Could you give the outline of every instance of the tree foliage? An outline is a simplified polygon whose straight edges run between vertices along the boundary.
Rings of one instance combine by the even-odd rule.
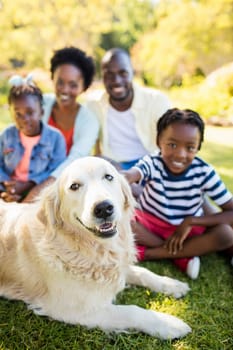
[[[2,3],[0,14],[0,29],[4,36],[1,41],[0,46],[2,54],[2,63],[6,64],[10,61],[15,60],[25,63],[30,66],[46,66],[53,50],[65,46],[75,45],[92,54],[99,33],[108,31],[111,25],[110,16],[112,12],[111,5],[108,0],[93,0],[90,2],[86,0],[35,0],[31,1],[25,0],[6,1]],[[112,0],[112,5],[116,0]]]
[[[155,26],[156,20],[154,10],[154,6],[150,0],[130,0],[126,1],[118,0],[113,8],[112,17],[112,26],[110,32],[104,33],[101,37],[100,45],[105,49],[110,49],[108,48],[119,46],[127,50],[129,50],[139,39],[142,34]]]
[[[181,83],[185,76],[205,75],[219,66],[232,60],[233,54],[233,23],[232,19],[233,7],[233,0],[136,0],[35,0],[31,1],[27,0],[0,0],[0,23],[1,39],[0,43],[1,57],[1,65],[8,68],[10,63],[14,67],[23,65],[27,68],[41,67],[47,68],[53,50],[66,46],[74,45],[79,47],[95,57],[97,64],[106,49],[115,46],[119,46],[131,51],[135,68],[150,85],[169,86]]]
[[[206,74],[232,59],[233,55],[233,23],[232,19],[233,7],[233,0],[202,0],[198,1],[184,0],[174,0],[172,1],[161,1],[157,9],[158,25],[155,29],[142,35],[132,51],[136,68],[143,73],[145,80],[154,85],[161,85],[169,87],[173,84],[180,84],[184,76],[188,74],[193,76],[200,74]]]
[[[127,49],[135,43],[143,31],[148,28],[153,21],[151,14],[152,6],[149,0],[129,0],[126,2],[122,0],[93,0],[89,1],[85,0],[35,0],[31,1],[27,0],[20,0],[8,1],[6,0],[1,2],[0,15],[0,30],[4,35],[0,44],[0,48],[2,53],[2,64],[11,62],[15,66],[22,64],[29,66],[47,66],[52,51],[60,47],[74,45],[98,57],[102,55],[104,50],[114,46],[121,46]],[[147,20],[145,24],[145,17]]]

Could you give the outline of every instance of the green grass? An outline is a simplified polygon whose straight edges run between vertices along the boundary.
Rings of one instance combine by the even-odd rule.
[[[201,270],[199,278],[195,281],[191,281],[168,261],[154,262],[146,262],[142,265],[157,273],[180,279],[189,282],[191,289],[187,296],[179,300],[159,294],[153,293],[145,288],[137,287],[128,288],[118,296],[117,302],[125,304],[136,304],[140,306],[170,313],[183,319],[192,327],[192,333],[180,340],[172,341],[161,341],[155,338],[136,332],[120,334],[106,334],[98,329],[88,330],[84,327],[67,325],[42,317],[37,316],[27,309],[24,303],[0,299],[0,350],[54,350],[61,349],[74,350],[153,350],[233,350],[233,269],[225,257],[215,254],[211,254],[201,258]],[[233,143],[233,129],[207,127],[206,134],[206,141],[200,155],[215,166],[229,188],[233,193],[233,174],[232,165]],[[1,118],[0,130],[4,127],[8,117]]]
[[[233,193],[233,127],[225,128],[210,126],[206,126],[205,139],[202,148],[199,154],[202,158],[213,165],[230,191]]]
[[[0,300],[0,349],[22,350],[31,349],[53,350],[57,349],[104,350],[134,350],[138,349],[149,350],[153,349],[160,350],[168,350],[172,349],[181,350],[232,350],[233,346],[232,330],[233,320],[233,300],[232,296],[233,284],[231,267],[223,257],[213,254],[202,258],[202,267],[200,276],[197,281],[190,281],[191,291],[185,298],[178,300],[158,294],[153,293],[144,288],[134,287],[127,289],[118,296],[117,302],[127,304],[135,303],[143,307],[149,307],[181,317],[192,326],[193,332],[183,339],[175,341],[162,341],[144,334],[134,332],[130,334],[106,334],[99,329],[89,330],[80,326],[72,326],[50,320],[44,317],[36,316],[30,311],[28,311],[22,302],[12,302],[5,300]],[[188,281],[189,280],[168,261],[154,263],[144,263],[143,265],[155,272]]]

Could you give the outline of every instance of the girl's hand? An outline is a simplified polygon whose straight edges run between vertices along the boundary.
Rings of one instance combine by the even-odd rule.
[[[179,225],[175,231],[165,242],[165,243],[164,247],[168,249],[169,253],[174,254],[174,256],[177,252],[178,251],[183,249],[183,244],[185,240],[190,232],[192,228],[192,227],[189,222],[190,221],[189,218],[185,218],[183,222]]]
[[[13,194],[17,193],[16,188],[16,181],[12,180],[8,180],[10,181],[5,181],[3,182],[5,189],[6,190],[2,192],[9,194],[10,194],[14,195]]]
[[[8,194],[16,194],[21,196],[26,192],[24,191],[29,191],[31,188],[35,186],[35,185],[36,184],[31,181],[24,181],[26,182],[16,180],[12,180],[10,181],[6,181],[4,182],[5,190]]]
[[[4,181],[5,191],[0,194],[1,197],[4,201],[9,202],[19,202],[23,199],[25,195],[25,191],[27,191],[31,189],[35,184],[31,181],[26,181],[26,182],[10,180],[11,181]]]
[[[2,192],[1,195],[0,195],[2,199],[6,202],[19,202],[22,198],[23,197],[15,193]]]
[[[6,181],[4,182],[5,192],[4,190],[1,194],[1,198],[6,202],[16,202],[20,201],[22,196],[21,195],[17,190],[17,182],[13,180],[11,181]]]

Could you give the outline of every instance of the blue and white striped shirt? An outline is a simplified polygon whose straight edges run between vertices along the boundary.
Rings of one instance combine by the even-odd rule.
[[[232,194],[228,191],[213,167],[196,156],[193,161],[186,171],[180,175],[173,175],[168,171],[159,153],[156,154],[147,155],[140,160],[135,166],[141,172],[141,182],[145,182],[144,190],[140,197],[139,201],[141,209],[161,219],[174,225],[179,225],[186,216],[201,216],[203,213],[202,207],[204,194],[207,194],[219,207],[227,202],[232,198]]]

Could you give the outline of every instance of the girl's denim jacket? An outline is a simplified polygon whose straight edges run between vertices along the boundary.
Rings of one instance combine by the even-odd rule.
[[[52,172],[65,160],[66,154],[66,147],[63,135],[56,129],[41,122],[41,136],[39,142],[33,147],[29,167],[28,180],[39,184],[49,177]],[[9,125],[0,135],[0,182],[10,180],[13,173],[17,165],[21,159],[24,153],[24,147],[20,141],[19,130],[13,125]]]

